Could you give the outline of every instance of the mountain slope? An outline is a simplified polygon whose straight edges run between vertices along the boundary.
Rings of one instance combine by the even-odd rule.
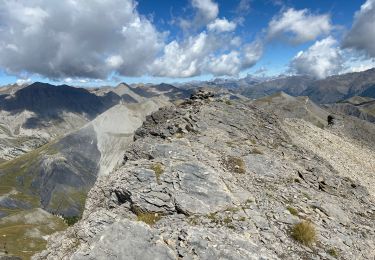
[[[160,106],[168,103],[165,98],[152,98],[145,102],[127,105],[119,104],[111,108],[80,129],[63,137],[57,139],[33,151],[12,160],[0,164],[0,229],[6,237],[0,240],[7,244],[11,253],[18,255],[24,255],[21,249],[26,248],[32,253],[38,250],[46,244],[41,237],[66,227],[61,224],[62,220],[43,211],[45,215],[50,216],[43,223],[47,222],[51,228],[47,229],[37,224],[32,227],[38,231],[38,247],[32,247],[32,237],[27,231],[29,225],[23,225],[17,229],[17,240],[24,241],[18,247],[14,245],[15,241],[11,231],[20,225],[20,220],[34,210],[40,211],[43,209],[51,213],[71,217],[75,217],[80,215],[84,205],[87,193],[94,184],[98,176],[108,174],[121,164],[123,159],[123,151],[133,139],[133,133],[142,123],[145,117]],[[7,226],[6,230],[2,229],[2,224]]]
[[[254,84],[243,85],[238,89],[239,93],[250,98],[258,98],[273,94],[281,91],[293,96],[308,96],[315,102],[320,104],[333,103],[350,98],[354,96],[362,96],[375,98],[375,68],[361,72],[350,73],[328,77],[324,79],[317,80],[307,76],[289,76],[277,78]],[[242,80],[238,80],[239,83]],[[216,86],[221,86],[220,84]]]
[[[375,123],[375,99],[368,97],[363,97],[355,96],[351,98],[343,101],[341,101],[333,104],[327,105],[332,112],[344,114],[357,117],[364,120],[374,123]]]
[[[35,256],[34,259],[178,259],[182,258],[211,259],[225,258],[232,259],[332,259],[333,254],[343,259],[374,259],[375,235],[374,215],[375,203],[375,178],[368,178],[375,175],[375,150],[363,147],[345,133],[341,135],[340,128],[319,128],[302,119],[279,118],[277,114],[266,111],[246,100],[235,100],[231,102],[221,99],[210,101],[209,96],[201,92],[199,97],[177,106],[165,107],[150,116],[136,133],[136,140],[125,152],[125,165],[111,175],[101,176],[89,194],[82,220],[64,232],[53,235],[49,240],[47,250]],[[307,247],[292,238],[291,229],[305,220],[316,230],[316,240]],[[367,162],[362,164],[361,155]],[[322,147],[318,147],[322,137]]]
[[[375,68],[369,70],[361,72],[351,73],[329,77],[325,79],[315,81],[301,94],[309,96],[309,97],[316,102],[321,103],[333,103],[342,100],[347,99],[354,96],[362,96],[375,97],[375,96],[371,96],[371,91],[375,86]]]
[[[275,94],[255,100],[253,104],[271,113],[275,113],[281,118],[300,118],[317,126],[322,128],[327,125],[327,118],[329,113],[321,108],[313,102],[307,97],[294,97],[282,92],[280,92]]]
[[[113,105],[111,98],[107,96],[99,97],[82,88],[76,88],[65,85],[57,86],[45,83],[37,82],[19,90],[12,95],[1,96],[0,109],[2,110],[16,112],[25,110],[33,112],[40,117],[59,117],[59,112],[63,111],[86,115],[92,119],[97,115],[103,112]]]
[[[37,82],[27,86],[12,86],[8,88],[2,89],[4,94],[0,95],[0,134],[1,138],[0,143],[1,150],[0,157],[4,160],[12,159],[27,152],[31,151],[59,136],[61,136],[78,129],[104,111],[116,104],[120,101],[120,97],[111,93],[101,96],[95,95],[84,89],[72,87],[66,85],[56,86],[44,83]]]
[[[313,81],[313,79],[309,77],[305,76],[292,76],[290,77],[285,77],[263,82],[252,86],[247,87],[243,87],[240,92],[242,95],[256,99],[262,97],[274,94],[281,91],[286,93],[290,95],[297,96],[301,95],[308,87]]]

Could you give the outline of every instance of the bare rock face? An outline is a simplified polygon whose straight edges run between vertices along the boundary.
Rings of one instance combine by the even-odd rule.
[[[216,100],[209,94],[200,95],[177,106],[164,107],[147,118],[142,127],[136,131],[135,140],[125,152],[123,166],[113,174],[100,176],[95,185],[89,193],[82,220],[64,232],[55,234],[48,239],[48,249],[34,256],[34,259],[336,259],[373,259],[375,244],[375,200],[369,189],[373,183],[360,182],[358,178],[363,174],[375,174],[371,164],[361,166],[366,173],[358,172],[356,178],[350,178],[351,172],[341,172],[341,168],[334,164],[327,154],[309,146],[314,136],[311,132],[328,133],[335,145],[342,142],[344,137],[337,134],[330,128],[322,129],[302,120],[308,127],[304,128],[293,121],[280,119],[274,114],[263,110],[245,100],[226,102]],[[292,238],[291,231],[294,225],[304,221],[311,223],[316,234],[308,247]],[[361,145],[355,145],[351,148],[361,150]],[[308,138],[302,142],[304,133]]]

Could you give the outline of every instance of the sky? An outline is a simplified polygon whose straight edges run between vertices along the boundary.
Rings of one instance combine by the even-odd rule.
[[[249,74],[255,76],[298,75],[309,75],[316,78],[324,78],[331,75],[364,70],[375,67],[375,0],[228,0],[93,0],[89,1],[73,0],[0,0],[0,85],[38,81],[64,84],[92,86],[103,85],[115,85],[120,82],[135,83],[185,82],[195,80],[208,80],[219,77],[243,77]]]

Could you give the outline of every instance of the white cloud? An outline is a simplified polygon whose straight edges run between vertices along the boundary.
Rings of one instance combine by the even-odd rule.
[[[123,58],[119,55],[115,55],[108,57],[106,60],[107,65],[113,68],[115,68],[115,69],[120,67],[124,62]]]
[[[353,26],[349,32],[346,36],[343,42],[343,48],[352,48],[363,51],[368,55],[375,58],[375,0],[367,0],[361,7],[361,9],[355,14]]]
[[[150,66],[150,70],[152,74],[159,76],[170,77],[188,77],[195,76],[201,74],[201,68],[203,61],[209,54],[214,48],[211,41],[208,38],[207,33],[203,32],[198,35],[194,37],[192,36],[188,38],[185,42],[181,43],[174,41],[165,46],[163,56],[159,58]]]
[[[342,55],[340,50],[337,46],[338,44],[336,40],[330,36],[322,40],[316,42],[310,47],[306,51],[302,51],[297,54],[292,60],[290,65],[290,69],[294,72],[298,74],[310,75],[319,78],[324,78],[331,75],[338,73],[343,69],[342,62]]]
[[[225,75],[232,76],[236,76],[241,70],[242,66],[239,52],[235,51],[231,51],[230,53],[221,55],[222,56],[211,58],[208,64],[208,69],[213,75],[218,76]]]
[[[322,15],[316,15],[312,14],[306,9],[301,10],[297,10],[290,8],[284,12],[280,15],[275,17],[270,21],[267,34],[267,39],[272,39],[278,37],[284,37],[290,41],[294,43],[301,43],[314,40],[321,35],[327,34],[332,30],[332,26],[330,20],[330,16],[326,14]]]
[[[31,0],[9,0],[1,2],[0,9],[1,32],[0,41],[0,66],[7,72],[13,74],[19,74],[25,71],[42,75],[47,77],[60,79],[81,77],[86,78],[105,78],[115,69],[120,75],[135,76],[144,74],[146,65],[153,61],[163,47],[164,43],[163,34],[157,31],[149,20],[139,14],[136,10],[136,3],[132,0],[123,0],[61,1],[53,0],[49,1]]]
[[[242,68],[244,69],[249,68],[256,64],[256,62],[260,59],[263,54],[263,44],[261,41],[257,40],[252,43],[244,46],[242,51],[243,53]]]
[[[219,9],[218,4],[211,0],[192,0],[192,6],[198,9],[198,18],[202,20],[201,21],[206,23],[211,21],[215,19],[218,15],[219,13]]]
[[[149,70],[152,75],[167,77],[190,77],[205,74],[212,74],[218,76],[235,76],[242,70],[253,66],[260,58],[262,54],[262,43],[257,41],[253,43],[244,45],[237,50],[231,49],[229,45],[227,49],[223,49],[230,37],[223,35],[208,34],[207,32],[201,32],[199,35],[189,37],[186,41],[182,42],[173,41],[165,47],[163,55],[157,59],[154,63],[149,66]],[[236,44],[240,43],[236,40]],[[233,47],[237,47],[235,44]]]
[[[365,71],[371,69],[375,67],[375,62],[373,61],[368,61],[370,62],[361,63],[356,65],[352,64],[351,65],[349,68],[342,72],[360,72]]]
[[[344,61],[342,73],[353,72],[358,72],[367,70],[375,67],[375,58],[370,58],[362,52],[352,49],[345,49],[341,51],[344,58],[345,62]]]
[[[68,0],[64,1],[52,0],[48,1],[34,0],[8,0],[0,5],[0,68],[11,74],[20,75],[37,75],[71,83],[93,79],[107,79],[110,75],[131,76],[190,77],[204,74],[225,75],[236,75],[242,70],[253,66],[262,55],[262,45],[259,41],[249,44],[244,43],[240,37],[233,34],[237,24],[224,18],[219,18],[219,5],[214,0],[190,0],[196,11],[191,19],[186,22],[186,28],[195,29],[185,34],[183,39],[165,42],[167,34],[157,30],[150,20],[138,13],[135,0],[94,0],[88,1]]]
[[[69,77],[67,78],[66,78],[63,80],[64,82],[69,84],[69,83],[73,82],[73,79]]]
[[[225,18],[221,19],[215,19],[214,21],[207,25],[207,27],[209,31],[218,32],[228,32],[233,31],[235,30],[237,25],[236,24],[235,22],[231,22],[229,21]]]
[[[214,1],[210,0],[191,0],[191,4],[192,6],[196,11],[195,17],[192,19],[186,20],[188,19],[183,19],[180,21],[180,25],[184,30],[197,29],[204,27],[209,23],[215,20],[217,17],[219,13],[219,8],[218,4]]]
[[[20,86],[22,85],[26,85],[31,83],[33,81],[29,78],[27,78],[25,79],[21,78],[21,79],[16,80],[16,84]]]

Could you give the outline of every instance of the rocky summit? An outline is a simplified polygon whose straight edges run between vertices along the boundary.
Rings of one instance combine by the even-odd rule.
[[[291,114],[287,117],[280,117],[281,110],[289,106],[267,106],[268,110],[258,103],[245,99],[229,99],[224,95],[216,97],[206,91],[201,91],[187,100],[163,107],[149,116],[135,134],[133,143],[128,146],[124,152],[123,165],[114,173],[100,176],[88,195],[82,219],[66,230],[48,237],[48,249],[36,255],[32,259],[337,259],[375,259],[375,160],[374,145],[368,140],[365,146],[360,138],[354,135],[348,117],[335,119],[334,124],[316,123],[318,118],[303,99],[292,100],[299,111],[309,108],[309,113]],[[275,99],[285,102],[290,99],[283,95]]]

